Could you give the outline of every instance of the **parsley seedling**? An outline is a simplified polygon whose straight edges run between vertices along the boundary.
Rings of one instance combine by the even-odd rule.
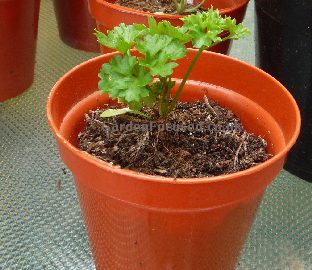
[[[108,117],[126,113],[143,114],[139,111],[144,107],[157,108],[159,112],[159,117],[166,117],[175,107],[185,84],[200,55],[204,50],[208,49],[225,40],[237,39],[245,37],[250,31],[241,24],[237,24],[235,19],[220,16],[219,11],[211,8],[205,12],[193,14],[182,18],[183,24],[181,27],[173,27],[170,22],[164,21],[157,23],[154,18],[148,17],[148,26],[141,24],[135,24],[129,25],[121,24],[105,34],[96,30],[96,35],[99,43],[104,46],[118,50],[120,54],[113,57],[110,62],[103,65],[99,73],[100,80],[99,84],[99,88],[102,94],[107,93],[112,99],[117,99],[119,103],[127,106],[127,108],[106,110],[101,116]],[[178,66],[177,60],[185,57],[187,53],[186,44],[190,42],[198,50],[191,62],[174,96],[170,95],[175,82],[172,77],[174,68]]]

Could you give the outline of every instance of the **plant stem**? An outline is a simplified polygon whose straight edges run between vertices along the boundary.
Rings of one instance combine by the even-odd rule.
[[[174,1],[176,7],[176,11],[175,11],[171,14],[183,14],[186,8],[187,0],[180,0],[180,2],[176,1],[178,0],[173,0],[173,3]]]
[[[160,100],[160,105],[159,112],[160,116],[166,116],[168,111],[168,102],[167,98],[168,86],[167,77],[165,78],[160,78],[160,80],[162,84],[162,90]]]
[[[180,14],[184,13],[186,7],[187,1],[188,0],[181,0],[181,4],[179,5],[181,5]]]
[[[188,68],[178,89],[170,105],[169,112],[170,112],[174,109],[181,94],[184,86],[188,78],[196,63],[200,55],[206,47],[202,46],[197,52],[191,63]]]
[[[170,98],[170,93],[173,86],[172,82],[171,78],[172,79],[170,75],[169,79],[169,83],[166,95],[167,104],[169,104]],[[169,111],[169,108],[168,109]]]
[[[175,14],[179,13],[180,8],[180,4],[176,1],[178,0],[173,0],[174,3],[176,7],[176,11],[172,13]]]

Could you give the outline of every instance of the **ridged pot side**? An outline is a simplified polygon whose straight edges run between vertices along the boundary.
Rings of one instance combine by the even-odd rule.
[[[270,144],[268,149],[274,156],[270,160],[244,171],[223,176],[195,179],[175,179],[145,175],[110,165],[76,149],[76,135],[83,126],[83,114],[90,109],[102,106],[110,101],[107,96],[101,96],[97,93],[98,71],[102,64],[108,61],[114,54],[103,55],[82,64],[63,76],[54,87],[49,97],[47,107],[48,120],[59,146],[61,157],[73,173],[84,216],[97,269],[164,269],[169,266],[173,269],[234,269],[242,246],[247,236],[263,194],[267,186],[277,175],[282,168],[288,151],[294,143],[299,133],[300,119],[298,108],[292,97],[284,87],[273,78],[255,67],[223,55],[206,52],[201,55],[181,99],[190,101],[203,98],[205,94],[222,105],[229,108],[240,117],[247,131],[253,132],[266,138]],[[173,77],[181,78],[194,54],[195,50],[189,50],[188,56],[180,62]]]

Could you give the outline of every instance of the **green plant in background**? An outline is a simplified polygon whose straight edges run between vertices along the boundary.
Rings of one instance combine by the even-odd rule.
[[[187,8],[187,0],[173,0],[173,3],[174,1],[176,7],[176,11],[171,14],[183,14],[196,12],[204,3],[207,0],[203,0],[202,2],[195,6],[191,8]]]
[[[127,106],[127,108],[117,109],[110,109],[103,112],[102,117],[108,117],[125,113],[143,114],[139,111],[144,107],[157,108],[159,112],[159,117],[166,117],[175,107],[185,84],[194,66],[202,52],[223,41],[233,39],[238,39],[246,36],[250,31],[241,24],[236,24],[236,20],[229,17],[224,17],[220,16],[219,11],[211,8],[205,12],[193,14],[182,18],[183,24],[181,27],[174,27],[168,21],[164,21],[157,23],[154,18],[149,17],[148,22],[148,26],[141,24],[135,24],[129,25],[121,24],[105,34],[97,30],[96,34],[98,41],[101,45],[118,50],[120,54],[113,57],[110,62],[103,65],[99,73],[99,88],[102,94],[107,93],[112,99],[117,99],[119,103]],[[177,60],[186,56],[187,52],[185,44],[190,42],[198,49],[197,53],[191,62],[175,94],[170,95],[175,83],[172,77],[174,68],[178,66]]]

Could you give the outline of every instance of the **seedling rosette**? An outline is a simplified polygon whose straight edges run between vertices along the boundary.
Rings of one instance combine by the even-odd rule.
[[[235,40],[247,36],[250,31],[241,24],[237,24],[235,19],[220,16],[219,11],[212,8],[205,12],[197,13],[181,18],[184,24],[180,27],[175,27],[167,21],[157,23],[155,19],[151,17],[148,18],[148,26],[141,24],[135,24],[129,25],[121,24],[105,34],[96,30],[97,41],[102,45],[119,51],[121,55],[117,55],[108,63],[103,65],[99,74],[100,79],[99,84],[99,88],[102,94],[107,93],[112,99],[116,99],[126,108],[116,109],[110,109],[103,112],[102,117],[109,117],[125,113],[142,114],[141,109],[144,107],[157,108],[160,117],[165,118],[175,107],[185,84],[190,74],[200,55],[203,51],[212,47],[221,42],[228,40]],[[175,94],[171,95],[175,82],[172,76],[174,69],[179,65],[176,61],[186,56],[187,53],[186,44],[191,43],[193,47],[199,49],[191,62]],[[135,54],[134,48],[139,54]]]

